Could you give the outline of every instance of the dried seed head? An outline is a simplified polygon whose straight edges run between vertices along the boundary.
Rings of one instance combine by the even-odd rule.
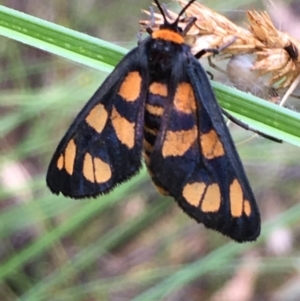
[[[269,74],[269,84],[270,90],[275,83],[278,89],[289,87],[296,79],[300,73],[300,42],[286,33],[277,30],[266,12],[248,11],[247,15],[249,23],[248,29],[243,28],[236,25],[225,17],[204,6],[197,2],[193,2],[186,11],[187,18],[181,18],[180,26],[184,28],[191,17],[196,17],[197,21],[190,29],[185,39],[186,43],[191,46],[191,51],[195,54],[206,48],[219,48],[236,37],[236,41],[221,52],[223,56],[245,54],[253,53],[256,57],[250,68],[256,78],[262,75]],[[163,23],[163,17],[159,14],[154,14],[155,21],[154,30]],[[178,14],[168,10],[169,18],[176,20]],[[181,6],[185,6],[189,2],[186,0],[177,0]],[[150,22],[144,20],[139,22],[144,27],[150,25]],[[213,53],[206,53],[207,57]]]
[[[219,48],[233,39],[233,37],[237,37],[235,43],[224,49],[223,53],[238,54],[243,53],[250,53],[255,51],[255,49],[261,49],[263,45],[249,30],[239,27],[225,17],[204,6],[197,2],[195,2],[186,10],[186,15],[189,17],[196,17],[195,27],[198,29],[193,28],[196,37],[195,40],[195,45],[192,45],[192,52],[196,53],[204,48],[202,42],[210,43],[209,47]],[[182,7],[189,1],[183,0],[177,0]]]
[[[255,11],[250,11],[246,13],[250,24],[249,29],[265,46],[264,48],[256,52],[257,56],[257,60],[253,66],[253,70],[260,70],[262,74],[270,72],[272,76],[271,76],[269,84],[271,85],[277,83],[279,88],[289,87],[299,74],[300,72],[300,59],[299,55],[300,46],[300,42],[295,39],[286,33],[284,33],[276,29],[267,13],[263,12],[259,13]]]

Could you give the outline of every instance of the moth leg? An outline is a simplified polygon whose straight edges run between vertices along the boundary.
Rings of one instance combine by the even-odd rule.
[[[150,14],[150,25],[147,26],[146,30],[149,35],[151,35],[153,32],[152,28],[155,26],[155,16],[153,7],[150,6],[149,8]]]
[[[140,45],[143,40],[142,37],[142,31],[138,31],[137,36],[137,45]]]
[[[221,109],[223,114],[231,121],[243,128],[247,130],[249,130],[265,138],[278,143],[282,143],[282,140],[276,138],[261,132],[252,128],[247,124],[241,121],[235,117],[233,116],[222,108]]]
[[[208,58],[207,56],[209,66],[214,69],[220,72],[221,73],[225,74],[227,75],[226,71],[221,68],[214,63],[211,58],[211,56],[209,56]]]
[[[150,14],[149,20],[150,18],[149,25],[144,29],[140,29],[137,34],[137,44],[138,46],[142,43],[143,39],[142,40],[143,31],[146,30],[146,31],[150,36],[153,32],[152,28],[155,26],[155,17],[153,7],[150,6],[149,8]]]
[[[190,29],[195,23],[197,20],[197,18],[195,17],[191,17],[189,21],[188,19],[188,22],[182,33],[184,35],[188,34],[187,33]]]
[[[195,57],[198,59],[200,58],[207,53],[213,53],[215,55],[219,54],[221,52],[225,49],[227,48],[231,45],[236,41],[237,37],[235,36],[229,41],[220,47],[218,48],[209,48],[203,49],[196,54],[195,53]]]
[[[209,76],[210,80],[213,80],[214,79],[214,75],[209,71],[206,70],[207,75]]]

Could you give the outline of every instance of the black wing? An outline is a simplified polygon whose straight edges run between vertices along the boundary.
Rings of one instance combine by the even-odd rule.
[[[74,198],[78,198],[94,196],[108,192],[118,184],[128,179],[136,173],[141,165],[141,156],[143,133],[144,107],[148,83],[148,72],[147,59],[138,47],[127,54],[117,66],[80,112],[59,144],[50,163],[47,175],[47,183],[52,192],[57,194],[61,193]]]
[[[183,75],[184,80],[168,87],[169,95],[174,95],[174,99],[168,101],[172,107],[169,111],[167,120],[162,120],[162,126],[150,159],[149,167],[155,184],[165,192],[173,196],[186,213],[209,228],[216,230],[234,239],[239,242],[256,240],[260,232],[260,215],[255,199],[239,157],[214,95],[205,71],[197,60],[190,56]],[[176,93],[179,89],[183,89],[181,94]],[[180,95],[181,99],[176,95]]]

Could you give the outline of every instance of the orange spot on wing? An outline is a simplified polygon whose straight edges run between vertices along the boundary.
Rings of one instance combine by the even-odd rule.
[[[128,74],[125,78],[120,87],[118,94],[125,100],[129,102],[131,102],[135,101],[139,97],[141,90],[141,85],[142,79],[138,71],[133,71]]]
[[[88,153],[87,152],[84,158],[83,165],[83,174],[85,178],[89,181],[93,183],[95,182],[94,176],[94,172],[93,161],[92,156]]]
[[[146,106],[146,110],[151,114],[157,116],[162,116],[164,111],[165,110],[161,107],[148,104]]]
[[[108,114],[104,106],[105,105],[99,104],[93,108],[87,116],[85,120],[93,129],[99,133],[101,133],[106,123],[108,116]]]
[[[104,183],[108,181],[111,177],[112,173],[110,166],[105,162],[99,158],[97,157],[93,158],[89,153],[86,153],[84,158],[83,167],[83,174],[85,178],[89,181],[93,183]]]
[[[167,131],[163,145],[162,150],[163,157],[174,156],[181,156],[192,146],[195,141],[197,137],[197,127],[193,127],[191,130],[179,131]]]
[[[198,207],[200,203],[200,201],[206,186],[206,184],[201,182],[193,182],[195,183],[187,184],[184,186],[182,194],[188,203],[196,207]]]
[[[178,44],[182,44],[184,43],[184,39],[183,36],[178,33],[168,29],[161,29],[154,31],[152,34],[152,38],[155,39],[160,39],[172,42]]]
[[[159,83],[155,82],[154,82],[150,85],[149,90],[149,92],[155,95],[159,95],[165,97],[167,96],[167,86],[164,84]]]
[[[251,210],[252,212],[250,202],[248,200],[244,200],[244,206],[243,210],[244,208],[244,213],[248,216],[252,215],[251,214]]]
[[[202,211],[207,213],[210,212],[215,212],[219,211],[221,204],[221,195],[219,187],[219,185],[215,183],[208,186],[204,197],[201,204],[201,209]]]
[[[95,181],[98,183],[104,183],[108,181],[111,177],[112,176],[112,172],[110,167],[107,163],[96,157],[96,158],[93,159],[95,174]]]
[[[122,117],[118,112],[115,107],[113,107],[111,117],[112,124],[115,130],[117,136],[120,141],[130,149],[133,148],[134,144],[135,134],[135,123],[133,123],[129,122],[126,118]]]
[[[202,154],[208,159],[213,159],[217,157],[223,156],[225,153],[223,146],[217,134],[214,130],[212,130],[207,133],[203,134],[202,132],[200,136],[200,141],[202,150]]]
[[[66,172],[70,175],[74,174],[73,173],[75,160],[76,154],[76,145],[73,139],[71,139],[67,145],[67,146],[65,150],[65,156],[64,154],[65,162],[65,167],[64,165]]]
[[[196,102],[192,87],[189,83],[180,83],[177,87],[176,92],[174,98],[174,105],[176,109],[177,110],[187,114],[190,114],[196,110]]]
[[[64,166],[64,156],[61,154],[58,159],[57,162],[57,168],[60,170],[62,170]]]
[[[234,217],[239,217],[242,215],[243,211],[243,206],[244,202],[243,197],[243,192],[241,187],[240,184],[237,179],[235,179],[230,186],[230,205],[231,215]]]

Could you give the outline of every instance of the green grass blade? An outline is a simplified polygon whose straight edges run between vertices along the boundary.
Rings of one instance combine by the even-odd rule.
[[[69,220],[48,232],[26,248],[14,256],[13,256],[1,265],[0,274],[0,282],[4,280],[6,277],[18,272],[19,269],[31,259],[34,258],[48,249],[56,242],[60,240],[69,233],[74,231],[89,219],[103,210],[107,206],[113,205],[121,199],[119,196],[125,195],[130,193],[131,189],[143,181],[145,173],[144,172],[130,181],[130,182],[123,185],[110,194],[102,198],[101,203],[94,200],[85,203],[82,209]]]
[[[85,65],[105,71],[110,72],[115,64],[117,64],[127,51],[123,48],[99,39],[94,38],[90,36],[55,24],[0,5],[0,34],[7,37],[29,45],[46,51]]]
[[[95,258],[103,255],[132,237],[136,232],[140,232],[151,224],[170,208],[171,204],[163,199],[157,200],[156,204],[139,216],[125,224],[118,225],[106,234],[99,238],[99,240],[87,247],[72,260],[71,264],[68,262],[58,270],[51,274],[45,279],[43,279],[40,283],[36,284],[32,290],[28,291],[21,301],[35,301],[42,300],[48,293],[50,291],[61,282],[70,277],[72,273],[72,269],[79,271],[81,271],[93,264]]]
[[[238,118],[255,129],[267,134],[298,146],[300,146],[300,114],[289,109],[284,108],[272,103],[263,100],[255,96],[221,84],[216,82],[212,82],[216,96],[221,106]]]
[[[142,301],[163,300],[172,293],[190,283],[196,279],[215,270],[221,271],[224,265],[225,267],[229,261],[229,260],[240,254],[244,251],[263,241],[267,237],[268,237],[274,228],[278,227],[279,221],[281,225],[290,224],[299,220],[300,205],[296,205],[275,218],[264,223],[262,227],[264,229],[262,234],[259,238],[257,242],[249,244],[250,243],[238,244],[232,241],[214,250],[204,257],[181,269],[154,286],[146,290],[131,301]]]
[[[206,290],[218,290],[219,277],[225,274],[226,280],[239,268],[242,254],[249,249],[261,250],[262,241],[266,243],[275,229],[288,226],[297,241],[300,211],[298,200],[299,161],[297,155],[299,149],[288,144],[280,145],[260,139],[239,149],[260,204],[269,207],[262,210],[262,218],[274,208],[267,206],[269,199],[282,199],[279,208],[287,211],[277,216],[276,220],[263,223],[263,231],[258,243],[238,245],[233,243],[224,244],[228,241],[212,231],[203,230],[201,225],[189,226],[189,221],[179,209],[173,210],[173,200],[154,200],[147,185],[140,185],[145,179],[146,172],[97,200],[85,200],[81,202],[53,196],[46,190],[45,175],[48,161],[60,135],[67,129],[67,124],[100,83],[99,74],[93,70],[77,70],[67,61],[49,58],[58,63],[54,66],[42,55],[36,66],[25,61],[28,49],[10,41],[5,41],[9,50],[7,67],[2,76],[1,107],[4,113],[1,120],[2,140],[1,164],[16,163],[19,169],[25,171],[23,186],[19,188],[4,185],[0,191],[2,206],[0,222],[0,238],[2,246],[8,245],[6,256],[2,261],[0,272],[0,299],[40,301],[50,299],[79,301],[83,299],[108,300],[115,297],[113,293],[118,289],[122,298],[129,290],[135,293],[127,300],[160,300],[175,293],[190,289],[198,279],[213,287]],[[126,53],[125,49],[64,27],[0,6],[0,35],[101,71],[110,71]],[[300,133],[300,115],[224,85],[211,82],[221,106],[246,123],[263,132],[298,146]],[[277,273],[270,273],[271,265],[267,261],[268,256],[274,260],[273,267],[286,275],[296,274],[297,259],[295,249],[286,256],[290,263],[280,267],[281,259],[264,252],[261,265],[265,264],[271,278],[260,274],[258,290],[267,286],[262,278],[270,278],[275,289],[283,281]],[[105,261],[113,257],[112,263],[118,265],[117,273],[107,273],[106,266],[97,266],[99,261]],[[16,239],[30,233],[34,230],[31,240],[15,248]],[[31,84],[32,79],[27,75],[45,76],[47,72],[47,77],[38,84]],[[200,245],[197,253],[190,252],[189,241]],[[30,275],[24,270],[27,265],[37,270]],[[65,80],[66,70],[72,70],[76,75],[72,80],[72,72]],[[13,181],[16,177],[13,168],[9,175]],[[260,171],[264,171],[265,177],[255,177]],[[85,83],[95,78],[88,89]],[[98,11],[95,10],[95,21],[99,20]],[[112,8],[114,20],[118,21],[116,13]],[[16,292],[11,290],[10,283],[17,288]],[[142,252],[131,256],[137,248]],[[9,206],[4,205],[11,200],[15,201]],[[13,297],[5,296],[8,290]],[[217,282],[207,279],[216,277]],[[18,133],[19,127],[24,132]],[[123,263],[125,268],[119,268]]]
[[[16,40],[72,60],[87,66],[106,71],[110,71],[119,61],[126,52],[125,49],[109,43],[69,29],[5,7],[0,5],[0,34]],[[238,117],[249,124],[256,129],[266,133],[284,141],[300,146],[300,114],[291,111],[277,106],[262,100],[252,95],[225,86],[218,83],[213,84],[219,102],[221,106],[231,111]]]

